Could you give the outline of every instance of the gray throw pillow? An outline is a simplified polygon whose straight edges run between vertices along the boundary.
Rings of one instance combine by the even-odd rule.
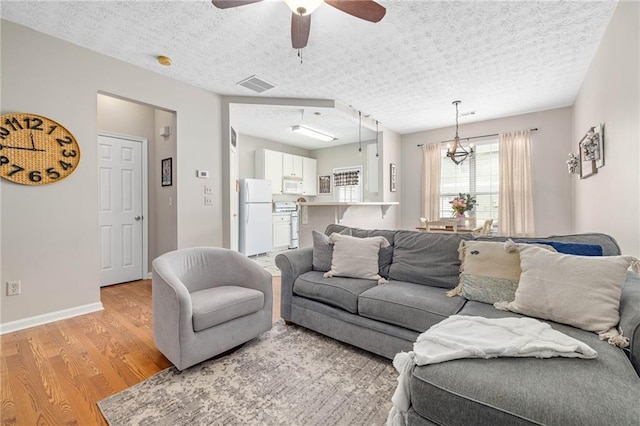
[[[332,257],[333,247],[329,242],[329,237],[326,235],[315,230],[312,231],[313,247],[313,262],[312,260],[313,270],[325,272],[330,270]]]
[[[312,231],[313,247],[313,261],[312,259],[313,270],[317,271],[326,272],[330,270],[331,266],[333,251],[333,244],[329,242],[329,236],[315,230]],[[338,232],[343,235],[351,235],[351,230],[348,228]]]

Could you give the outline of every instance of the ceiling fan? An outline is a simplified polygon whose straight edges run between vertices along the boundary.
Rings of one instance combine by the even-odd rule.
[[[326,3],[335,8],[355,17],[372,22],[378,22],[385,16],[386,8],[372,0],[284,0],[292,11],[291,32],[292,47],[296,49],[302,49],[307,45],[310,31],[311,13],[319,7],[322,3]],[[212,4],[218,8],[223,9],[242,6],[263,1],[261,0],[212,0]]]

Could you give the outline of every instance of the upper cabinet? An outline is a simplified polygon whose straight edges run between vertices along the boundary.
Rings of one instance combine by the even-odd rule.
[[[317,175],[317,161],[316,159],[265,149],[259,149],[255,151],[255,176],[259,179],[266,179],[272,181],[272,194],[296,194],[312,196],[317,195],[317,189],[316,185]],[[283,187],[283,179],[289,186],[285,191]]]
[[[256,178],[270,180],[273,194],[282,194],[283,176],[282,172],[283,168],[283,154],[280,152],[263,149],[259,149],[255,151],[255,170]]]
[[[317,196],[317,187],[316,183],[317,179],[317,160],[312,158],[302,157],[303,165],[302,169],[303,173],[302,175],[303,179],[303,195],[312,196]]]
[[[290,178],[303,179],[303,157],[286,153],[282,153],[282,176],[285,178],[289,177]]]

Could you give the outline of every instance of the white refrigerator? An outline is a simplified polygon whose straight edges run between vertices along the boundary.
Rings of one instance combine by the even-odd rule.
[[[272,227],[273,223],[272,214],[272,195],[271,182],[268,180],[252,179],[246,178],[240,180],[240,202],[239,215],[240,222],[239,249],[241,253],[250,256],[269,252],[273,250],[272,239]]]

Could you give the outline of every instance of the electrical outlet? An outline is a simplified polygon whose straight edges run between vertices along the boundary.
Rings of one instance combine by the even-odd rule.
[[[21,282],[19,281],[11,281],[7,282],[7,296],[11,296],[20,295],[21,291]]]
[[[204,198],[204,202],[205,206],[208,206],[213,204],[213,202],[212,197],[208,196],[205,196]]]
[[[212,194],[212,187],[207,185],[205,185],[204,188],[204,194]]]

